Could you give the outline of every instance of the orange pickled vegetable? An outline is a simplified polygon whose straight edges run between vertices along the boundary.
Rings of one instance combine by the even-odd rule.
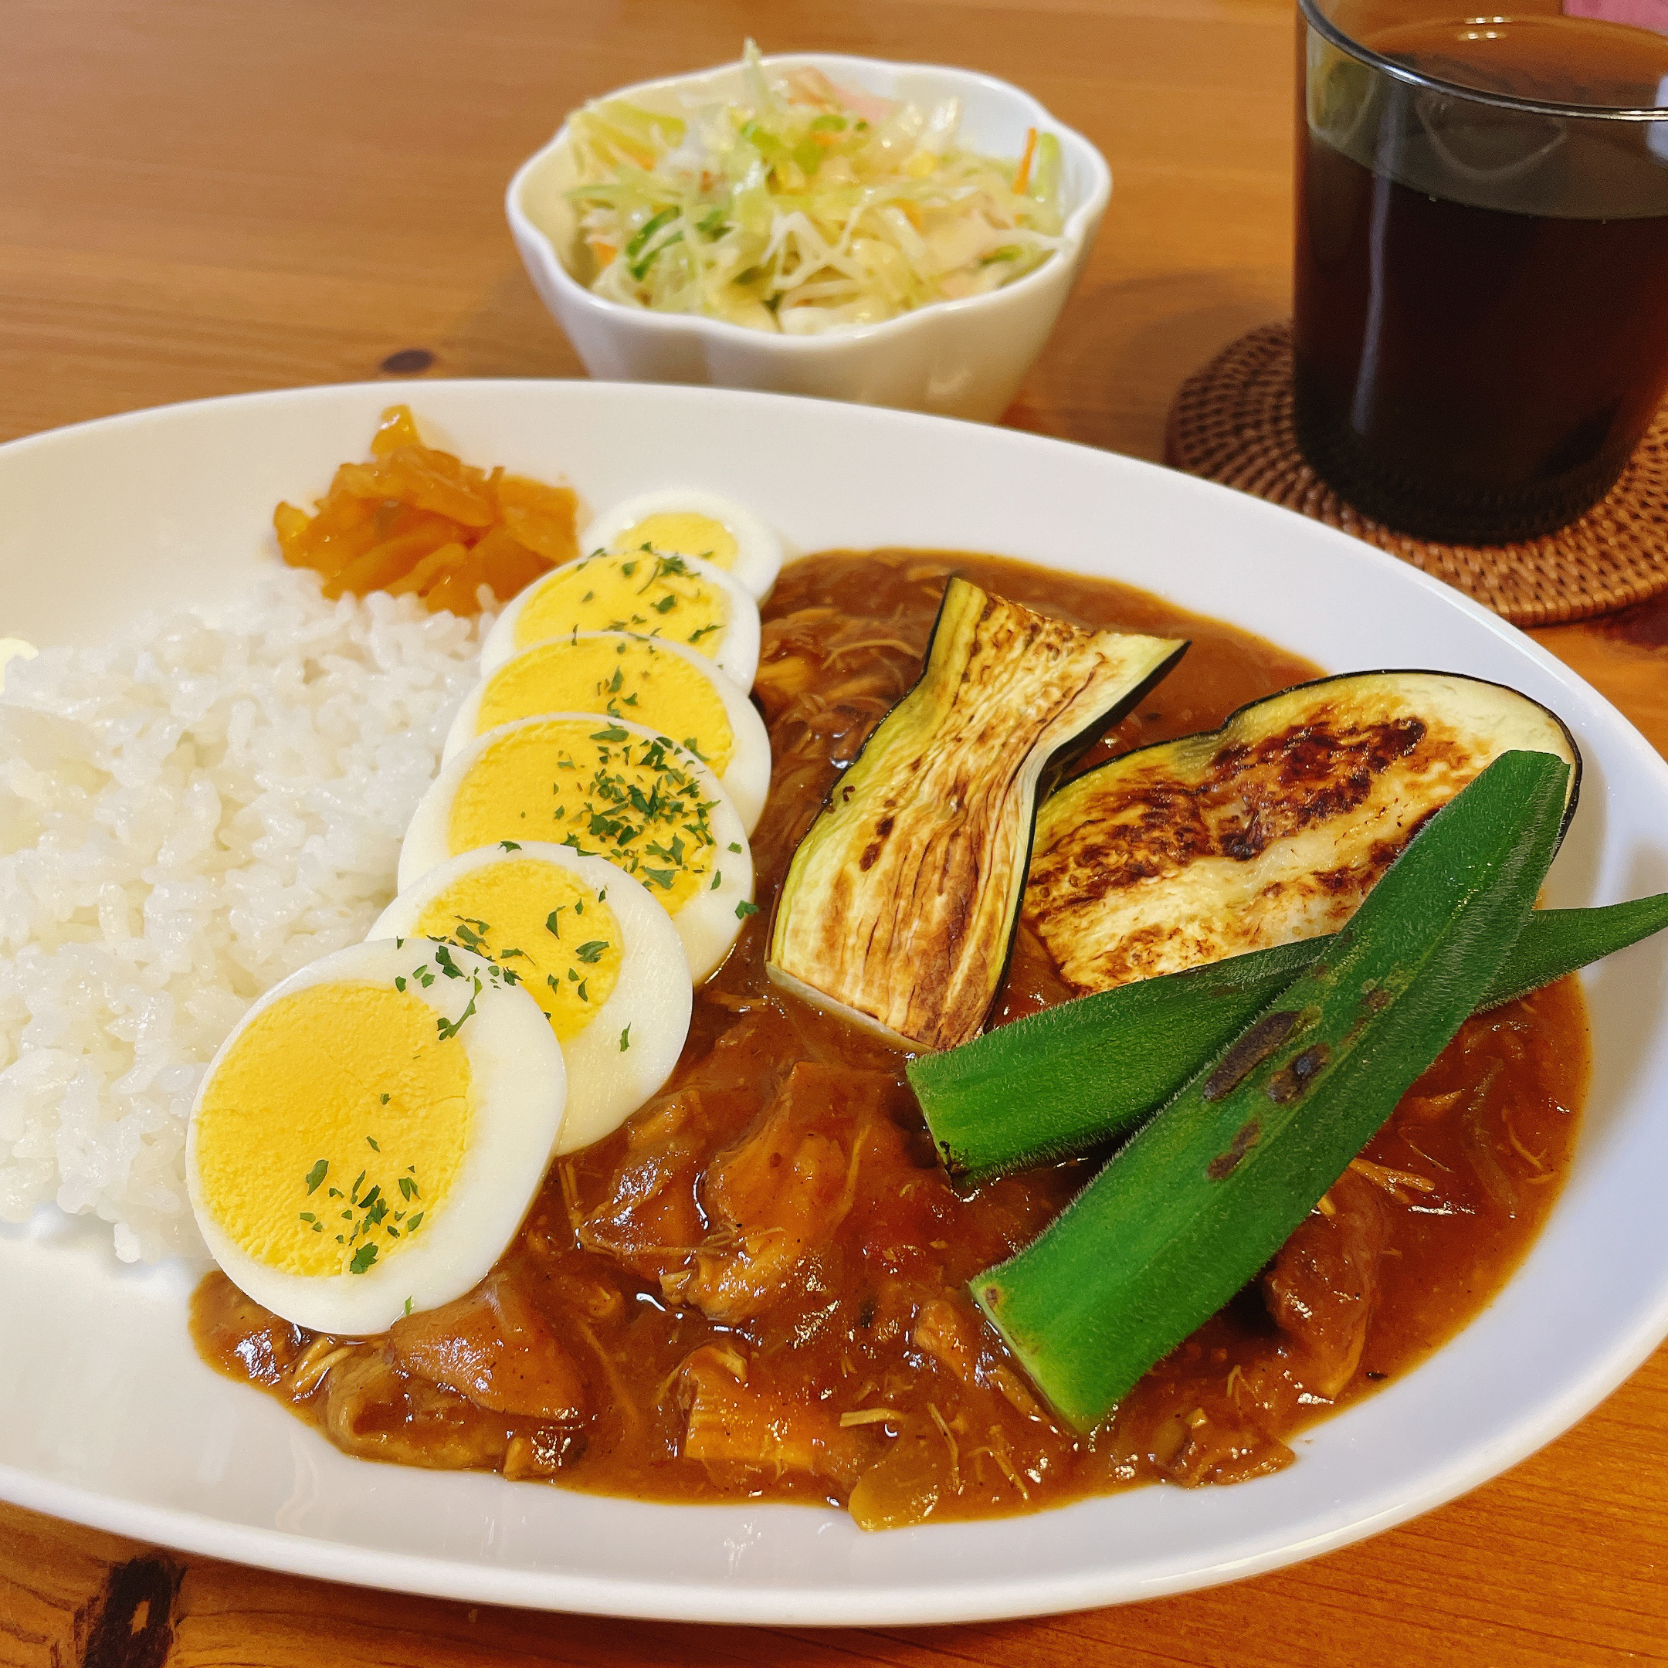
[[[327,578],[323,587],[324,595],[333,599],[349,592],[361,596],[374,589],[394,589],[393,582],[409,575],[432,552],[456,541],[460,530],[456,524],[437,516],[425,516],[422,524],[384,539],[353,560],[335,576]]]
[[[376,524],[376,505],[359,499],[343,488],[346,466],[338,471],[329,496],[318,505],[318,513],[311,518],[295,507],[282,502],[275,511],[274,522],[285,558],[291,565],[312,567],[328,578],[383,537]]]
[[[465,552],[462,558],[449,573],[425,593],[425,600],[431,612],[447,609],[460,614],[470,610],[483,580],[475,563],[473,552]]]
[[[521,476],[505,475],[496,482],[496,496],[503,524],[520,544],[558,566],[578,556],[576,533],[576,500],[572,489],[553,487]]]
[[[405,445],[422,445],[421,438],[409,407],[401,404],[386,409],[371,442],[371,455],[380,458]]]
[[[456,571],[468,554],[468,547],[460,542],[452,541],[440,546],[424,556],[405,576],[384,587],[392,594],[416,594],[425,596],[437,585]]]
[[[383,460],[375,472],[382,496],[443,514],[468,526],[486,528],[496,519],[496,506],[484,490],[485,474],[467,467],[450,454],[422,447],[401,447]]]
[[[500,597],[513,596],[552,565],[550,560],[515,537],[507,527],[501,526],[488,531],[472,549],[481,567],[483,581]]]
[[[307,535],[313,519],[302,510],[281,500],[274,512],[274,525],[284,559],[292,565],[303,566],[312,564],[307,560],[310,550]]]
[[[577,556],[577,504],[572,491],[494,469],[489,472],[423,443],[410,408],[400,404],[385,411],[371,442],[369,462],[344,462],[312,514],[285,502],[275,507],[274,526],[285,562],[321,573],[326,596],[363,595],[375,589],[421,595],[431,611],[477,614],[483,584],[502,604],[553,566]]]

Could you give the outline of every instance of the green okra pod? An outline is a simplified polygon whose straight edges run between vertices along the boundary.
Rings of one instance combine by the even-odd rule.
[[[948,1169],[971,1180],[1059,1159],[1125,1133],[1211,1059],[1285,986],[1331,949],[1333,934],[1274,947],[1078,998],[992,1031],[954,1050],[919,1057],[909,1064],[908,1075]],[[1668,892],[1599,908],[1534,911],[1478,1007],[1485,1010],[1537,988],[1668,927]]]
[[[1324,955],[1285,988],[1250,1027],[1131,1139],[1036,1242],[970,1282],[973,1296],[1051,1403],[1077,1429],[1091,1430],[1144,1373],[1251,1279],[1316,1204],[1487,993],[1521,931],[1556,846],[1569,768],[1551,755],[1516,751],[1502,755],[1427,823],[1375,887]]]

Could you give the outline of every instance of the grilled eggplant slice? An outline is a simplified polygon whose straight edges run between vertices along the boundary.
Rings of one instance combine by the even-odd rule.
[[[988,594],[961,577],[949,579],[921,678],[872,734],[794,854],[776,910],[767,969],[777,983],[910,1049],[944,1049],[978,1033],[1001,979],[1018,916],[1041,778],[1051,763],[1091,742],[1170,669],[1186,648],[1185,642],[1081,629]]]
[[[1041,808],[1024,909],[1070,986],[1087,993],[1339,929],[1423,822],[1499,755],[1513,749],[1551,753],[1572,767],[1565,825],[1574,808],[1581,763],[1573,739],[1556,715],[1513,689],[1456,674],[1390,671],[1342,675],[1303,685],[1241,708],[1220,729],[1136,750],[1067,783]]]

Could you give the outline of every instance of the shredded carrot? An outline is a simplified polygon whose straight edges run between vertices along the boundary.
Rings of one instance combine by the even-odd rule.
[[[1014,177],[1013,189],[1016,194],[1024,193],[1028,186],[1030,173],[1038,137],[1038,130],[1033,127],[1028,129],[1025,147]]]

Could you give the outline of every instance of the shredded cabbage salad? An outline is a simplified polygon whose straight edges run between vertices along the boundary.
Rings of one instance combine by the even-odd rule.
[[[686,120],[616,100],[594,101],[573,117],[573,153],[581,183],[568,192],[579,219],[581,278],[598,296],[657,310],[700,314],[759,329],[803,335],[878,322],[930,303],[986,293],[1035,268],[1060,247],[1063,217],[1060,148],[1054,136],[1032,130],[1019,161],[990,159],[957,147],[961,101],[950,98],[929,111],[837,87],[813,68],[768,72],[751,40],[745,48],[742,100],[691,109]]]

